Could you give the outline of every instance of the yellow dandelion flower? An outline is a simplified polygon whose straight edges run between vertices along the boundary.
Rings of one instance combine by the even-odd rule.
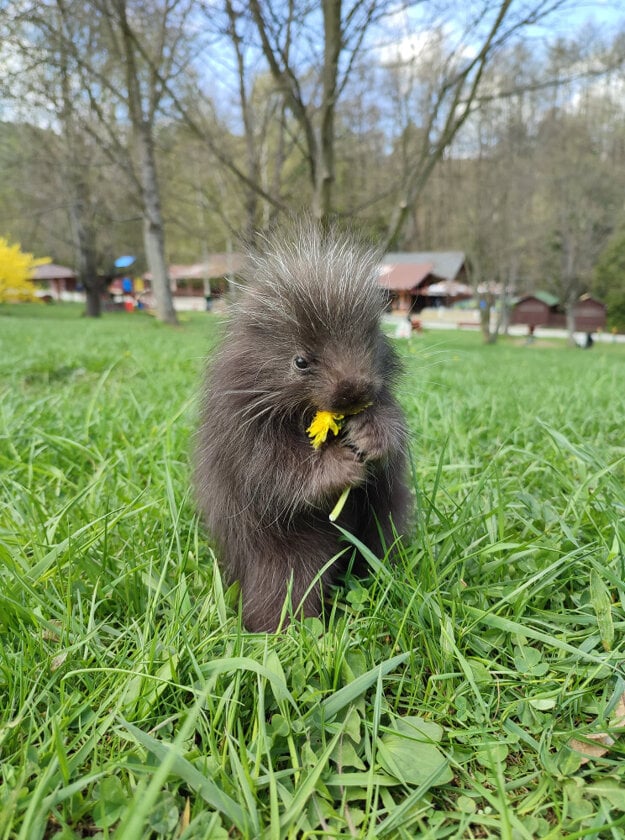
[[[316,412],[315,416],[306,431],[311,440],[312,448],[319,449],[324,442],[325,443],[329,434],[338,435],[340,431],[345,415],[333,412],[320,410]],[[347,486],[343,491],[336,504],[330,513],[329,518],[331,522],[335,522],[340,515],[350,492],[351,487]]]
[[[331,432],[335,436],[339,434],[344,415],[333,412],[319,410],[315,415],[310,425],[306,431],[311,440],[313,448],[319,449]]]

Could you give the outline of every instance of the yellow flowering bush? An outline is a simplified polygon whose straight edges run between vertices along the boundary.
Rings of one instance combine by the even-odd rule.
[[[35,287],[31,279],[33,270],[36,266],[49,263],[51,258],[35,259],[32,254],[23,252],[18,244],[10,245],[6,238],[0,237],[0,302],[14,302],[35,300]]]

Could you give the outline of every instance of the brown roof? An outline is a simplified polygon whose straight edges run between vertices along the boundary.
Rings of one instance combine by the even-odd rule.
[[[235,253],[217,253],[209,256],[206,261],[187,265],[173,264],[168,267],[169,278],[176,281],[187,279],[187,280],[222,277],[236,272],[241,268],[243,261],[242,255]],[[143,276],[145,280],[152,280],[151,272],[146,272]]]
[[[384,264],[410,265],[432,263],[431,273],[438,278],[445,280],[456,280],[465,265],[465,256],[463,252],[449,251],[426,251],[422,252],[401,252],[387,253],[384,258]]]
[[[391,263],[383,263],[380,268],[378,281],[383,287],[393,291],[409,291],[417,289],[419,286],[432,271],[434,263],[428,262],[426,263],[405,263],[401,264]]]
[[[63,279],[75,279],[76,275],[74,271],[67,267],[58,265],[51,263],[46,264],[35,267],[32,273],[32,279],[37,281]]]

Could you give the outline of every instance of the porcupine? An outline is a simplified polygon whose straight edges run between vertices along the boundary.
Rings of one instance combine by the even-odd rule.
[[[347,485],[352,489],[337,523],[377,553],[384,552],[405,526],[411,499],[406,482],[406,423],[392,391],[400,371],[399,358],[379,326],[384,297],[378,282],[379,254],[352,235],[323,229],[308,220],[289,232],[278,230],[264,238],[264,248],[249,251],[238,298],[231,306],[223,342],[208,368],[195,451],[195,485],[198,504],[217,546],[218,558],[227,582],[240,581],[244,624],[251,631],[275,631],[290,587],[292,608],[307,616],[321,614],[324,594],[345,573],[345,558],[340,558],[311,585],[326,563],[345,547],[339,531],[327,515]],[[316,411],[344,414],[341,432],[314,450],[306,431]]]

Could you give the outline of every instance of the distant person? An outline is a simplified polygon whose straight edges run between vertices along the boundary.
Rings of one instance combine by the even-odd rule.
[[[395,338],[399,339],[406,338],[410,338],[412,331],[412,323],[411,325],[410,315],[401,318],[396,325]]]
[[[133,292],[133,284],[132,279],[128,277],[124,277],[122,280],[122,284],[123,302],[125,311],[130,312],[134,311],[135,307],[135,300]]]

